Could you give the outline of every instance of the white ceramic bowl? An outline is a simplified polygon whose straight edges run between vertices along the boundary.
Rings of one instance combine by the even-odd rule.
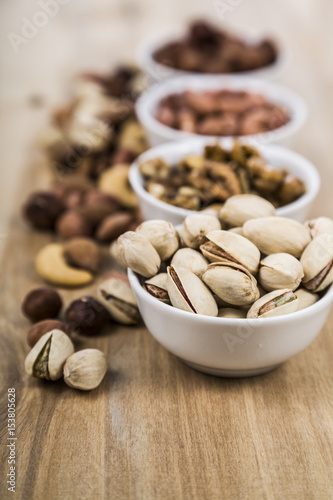
[[[168,43],[181,39],[185,34],[182,28],[171,33],[159,35],[147,39],[138,46],[137,53],[137,59],[141,68],[154,83],[171,77],[185,75],[198,75],[196,76],[208,75],[215,76],[215,74],[192,72],[178,69],[167,66],[156,61],[153,56],[156,51]],[[224,75],[233,76],[262,78],[268,80],[275,79],[283,73],[289,65],[291,60],[291,54],[280,42],[277,44],[278,52],[277,59],[272,63],[264,67],[248,71],[233,73],[227,73]],[[254,36],[249,34],[244,36],[239,37],[250,44],[259,43],[264,37]]]
[[[202,154],[205,144],[214,144],[218,143],[227,148],[232,146],[233,140],[227,138],[216,140],[217,139],[189,139],[175,143],[169,143],[154,147],[139,156],[131,166],[129,176],[130,182],[139,199],[140,206],[145,219],[161,219],[169,221],[176,225],[181,223],[185,217],[193,213],[192,211],[173,206],[158,199],[147,192],[143,186],[143,179],[138,168],[142,162],[152,158],[160,157],[171,164],[175,164],[182,158],[190,154]],[[318,172],[312,163],[302,156],[286,148],[275,145],[261,145],[254,142],[255,146],[269,163],[277,167],[285,167],[294,175],[302,179],[307,187],[307,193],[296,201],[277,210],[278,215],[292,218],[301,222],[305,222],[312,203],[318,193],[320,186],[320,178]],[[251,140],[241,141],[252,144]]]
[[[185,132],[167,126],[159,122],[155,117],[160,101],[169,94],[180,93],[186,90],[191,90],[197,92],[226,89],[235,90],[242,90],[263,95],[270,101],[287,108],[290,114],[290,119],[288,123],[274,130],[254,135],[241,136],[245,138],[251,138],[261,143],[277,142],[287,144],[290,139],[301,127],[304,123],[307,115],[307,108],[303,99],[295,92],[285,87],[262,80],[258,80],[244,77],[203,75],[197,76],[190,75],[171,78],[163,81],[152,86],[141,95],[136,104],[136,111],[138,118],[145,130],[151,147],[169,141],[176,141],[190,137],[211,138],[216,137]]]
[[[178,309],[163,303],[154,298],[142,287],[138,278],[132,271],[128,269],[128,274],[131,286],[137,300],[142,318],[148,329],[157,341],[169,351],[177,356],[190,366],[200,371],[210,374],[225,377],[244,377],[262,374],[271,371],[307,347],[317,336],[322,329],[329,314],[333,300],[333,285],[318,302],[308,308],[291,314],[278,317],[261,319],[231,319],[210,317],[191,313]]]

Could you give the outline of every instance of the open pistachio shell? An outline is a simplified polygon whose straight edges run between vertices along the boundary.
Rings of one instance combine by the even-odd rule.
[[[268,201],[260,196],[249,194],[239,194],[231,197],[226,201],[220,212],[219,216],[223,222],[227,223],[230,226],[243,226],[244,223],[251,219],[273,216],[275,215],[275,207]]]
[[[116,257],[125,267],[128,267],[139,274],[147,278],[156,275],[161,265],[161,261],[157,252],[153,246],[142,234],[132,231],[128,231],[120,236],[112,247],[112,255]]]
[[[252,242],[240,235],[228,231],[220,230],[210,232],[206,235],[207,241],[199,247],[204,256],[211,262],[233,262],[247,268],[252,274],[257,273],[260,259],[260,251]]]
[[[194,214],[186,217],[180,230],[180,235],[185,244],[189,247],[195,249],[199,249],[200,245],[204,243],[206,235],[211,231],[220,229],[221,227],[219,220],[215,216],[211,215],[199,214]]]
[[[300,260],[304,271],[304,277],[302,283],[307,290],[314,292],[318,292],[323,290],[333,282],[333,233],[324,233],[314,238],[304,251]]]
[[[163,220],[149,220],[142,223],[136,228],[136,232],[144,236],[153,245],[160,257],[161,261],[168,260],[177,250],[179,246],[179,243],[177,231],[171,223]]]
[[[154,297],[163,302],[170,304],[170,299],[168,294],[167,285],[168,276],[167,273],[160,273],[146,281],[145,282],[145,287],[148,292]]]
[[[207,270],[204,274],[202,279],[215,294],[226,303],[238,306],[243,306],[250,305],[259,298],[260,294],[257,284],[257,281],[247,269],[237,264],[229,262],[217,262],[209,265]]]
[[[171,262],[171,266],[181,267],[189,270],[195,274],[200,278],[206,270],[208,266],[208,262],[203,255],[199,252],[193,249],[187,248],[182,248],[177,251],[174,255]]]
[[[168,281],[167,283],[169,296],[172,304],[175,307],[189,312],[211,316],[217,316],[218,312],[218,308],[215,300],[211,292],[201,280],[193,273],[187,269],[173,266],[169,266],[167,270],[168,274]]]
[[[243,227],[244,232],[244,236],[254,243],[263,254],[269,255],[275,253],[289,253],[298,259],[311,240],[310,232],[305,226],[294,220],[282,217],[263,217],[265,218],[252,219],[246,222]]]
[[[291,291],[292,290],[284,289],[282,290],[276,290],[269,293],[265,295],[259,299],[252,305],[247,314],[247,318],[261,318],[279,316],[289,314],[298,310],[298,300],[296,294]]]
[[[296,258],[289,254],[283,253],[279,253],[275,254],[271,254],[261,261],[259,272],[259,281],[265,290],[270,291],[281,289],[290,289],[293,291],[297,289],[304,275],[302,264]]]
[[[115,278],[111,278],[103,282],[98,289],[98,296],[100,300],[107,309],[114,320],[122,324],[137,324],[140,318],[140,315],[135,297],[129,285],[123,280]]]

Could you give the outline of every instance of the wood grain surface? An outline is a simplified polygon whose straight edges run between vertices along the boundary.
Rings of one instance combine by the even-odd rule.
[[[16,184],[16,196],[6,194],[5,181],[1,182],[1,198],[6,201],[2,215],[12,213],[6,232],[0,279],[0,499],[15,498],[22,500],[128,500],[183,500],[333,499],[333,314],[320,335],[310,347],[275,371],[263,376],[241,380],[229,380],[203,375],[186,366],[160,346],[143,326],[136,328],[114,327],[97,338],[77,341],[77,348],[96,347],[107,353],[109,369],[104,381],[97,390],[87,394],[72,390],[62,382],[48,383],[25,376],[23,365],[28,349],[25,338],[29,323],[20,315],[20,302],[29,289],[42,283],[33,268],[33,256],[52,237],[29,230],[20,217],[19,207],[28,191],[48,184],[49,172],[45,162],[31,149],[31,137],[44,123],[52,102],[61,100],[59,90],[72,72],[85,67],[107,68],[107,62],[117,58],[104,45],[107,35],[113,42],[121,30],[102,36],[107,30],[105,16],[117,12],[110,22],[131,20],[130,26],[139,26],[130,35],[128,25],[122,25],[129,38],[119,50],[121,55],[132,53],[135,45],[146,32],[160,29],[164,24],[189,18],[198,12],[212,11],[210,2],[144,2],[98,2],[93,17],[87,2],[69,4],[49,28],[27,47],[24,58],[10,63],[19,69],[12,87],[6,74],[7,100],[0,113],[12,125],[7,132],[3,155],[9,176],[13,159],[12,185]],[[253,27],[277,32],[293,48],[294,61],[283,81],[302,93],[310,108],[309,121],[293,142],[295,149],[308,157],[317,165],[324,180],[320,195],[314,205],[312,215],[333,215],[332,187],[333,183],[332,152],[333,117],[332,82],[332,2],[322,0],[317,2],[280,0],[278,8],[275,1],[244,2],[226,20],[240,28]],[[16,437],[16,494],[7,491],[8,456],[7,439],[7,388],[15,387],[17,400]],[[20,80],[17,76],[28,73],[29,64],[44,53],[42,46],[47,36],[60,42],[51,75],[37,63],[35,77]],[[19,89],[33,89],[38,79],[37,90],[45,92],[47,106],[37,112],[18,99]],[[96,288],[94,284],[86,290],[61,291],[66,303]],[[14,19],[12,3],[3,2],[1,21]],[[64,26],[72,26],[79,11],[81,25],[71,36]],[[96,53],[91,46],[104,48],[96,65]],[[71,50],[65,51],[59,23]],[[105,272],[115,266],[105,258]],[[59,79],[56,84],[50,80],[56,74]],[[15,161],[13,149],[21,155]],[[80,47],[75,54],[75,42]]]

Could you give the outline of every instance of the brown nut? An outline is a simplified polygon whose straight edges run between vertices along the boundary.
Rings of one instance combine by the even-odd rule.
[[[62,301],[57,291],[51,288],[43,287],[32,290],[26,295],[21,308],[24,315],[29,318],[32,322],[36,322],[50,318],[57,318],[62,306]]]
[[[52,319],[47,319],[34,324],[29,330],[27,336],[27,342],[30,347],[33,347],[43,335],[55,329],[63,331],[65,333],[69,333],[66,324],[60,321]]]
[[[101,263],[101,253],[99,248],[92,239],[80,237],[69,240],[64,246],[64,254],[67,261],[70,265],[83,269],[89,270],[93,273],[97,273],[99,267]]]
[[[95,235],[98,240],[102,242],[110,242],[118,237],[122,234],[130,229],[133,221],[133,214],[128,212],[120,212],[110,215],[103,220],[98,227]]]
[[[84,335],[97,335],[108,322],[110,319],[109,313],[103,305],[91,296],[86,296],[72,302],[66,310],[65,315],[68,330],[71,332],[75,332]]]
[[[120,205],[118,201],[115,198],[108,194],[98,190],[94,190],[87,193],[84,200],[83,204],[77,208],[77,212],[81,215],[88,219],[89,222],[95,227],[106,217],[119,209]]]
[[[29,197],[23,208],[23,212],[26,219],[32,226],[38,229],[50,230],[54,229],[57,220],[61,213],[64,211],[65,207],[60,198],[51,192],[36,192]]]
[[[59,236],[65,239],[76,237],[87,237],[91,236],[92,228],[90,223],[87,218],[81,215],[75,211],[71,210],[72,211],[66,211],[58,220],[56,226],[56,230]]]

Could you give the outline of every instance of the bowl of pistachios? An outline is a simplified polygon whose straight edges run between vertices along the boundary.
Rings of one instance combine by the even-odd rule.
[[[330,311],[333,299],[333,221],[325,216],[302,224],[290,218],[273,215],[265,200],[255,195],[239,195],[237,202],[230,205],[223,222],[229,221],[230,229],[223,229],[220,220],[213,214],[194,214],[187,217],[181,225],[176,227],[169,222],[162,220],[145,221],[134,231],[129,231],[120,236],[112,247],[112,255],[128,269],[128,276],[142,317],[148,329],[158,342],[193,368],[209,374],[230,377],[242,377],[262,374],[271,371],[307,347],[321,331]],[[235,219],[243,222],[235,226]]]
[[[315,166],[304,157],[282,146],[257,144],[250,141],[237,141],[225,138],[220,140],[202,139],[191,139],[155,146],[138,157],[131,166],[129,174],[130,182],[139,200],[141,210],[145,219],[164,219],[176,225],[182,223],[185,217],[194,213],[216,213],[219,217],[225,205],[232,196],[247,194],[254,194],[263,198],[275,208],[277,215],[289,217],[302,222],[306,219],[312,204],[320,188],[320,177]]]

